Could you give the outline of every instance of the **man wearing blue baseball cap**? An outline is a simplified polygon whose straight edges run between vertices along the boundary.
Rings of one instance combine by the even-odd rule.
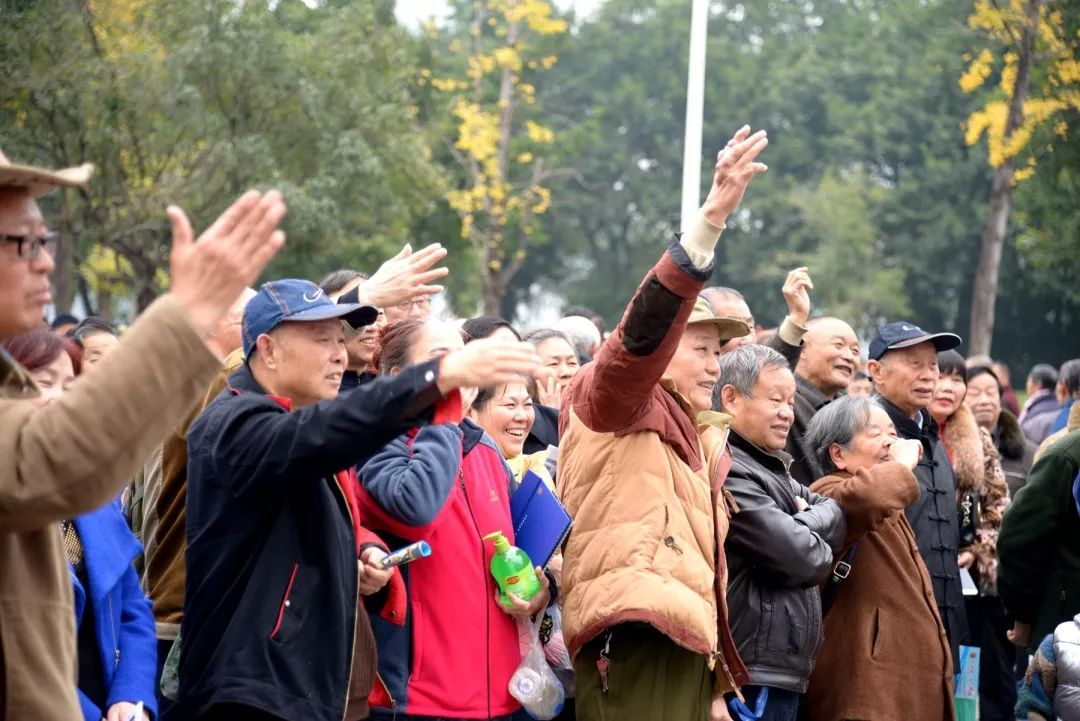
[[[375,321],[378,311],[367,305],[334,303],[317,285],[300,279],[266,283],[246,307],[242,328],[245,364],[229,377],[229,385],[193,424],[188,435],[187,585],[185,591],[179,697],[164,719],[273,719],[329,721],[365,718],[375,669],[374,640],[362,599],[390,585],[380,597],[381,612],[391,623],[405,623],[404,584],[380,565],[387,548],[360,524],[354,469],[396,436],[419,424],[461,420],[460,387],[499,384],[536,370],[539,361],[530,345],[488,340],[374,381],[350,393],[337,395],[348,360],[342,320],[356,327]]]
[[[939,375],[938,352],[957,348],[962,342],[960,337],[951,333],[928,333],[913,323],[902,321],[887,324],[879,328],[869,344],[868,371],[874,382],[879,401],[891,417],[900,438],[919,440],[923,449],[922,458],[914,470],[922,490],[919,499],[906,510],[907,517],[915,533],[917,544],[930,576],[939,613],[950,643],[955,669],[960,644],[967,639],[967,624],[958,566],[959,527],[957,519],[956,483],[950,460],[938,436],[938,425],[928,411]]]

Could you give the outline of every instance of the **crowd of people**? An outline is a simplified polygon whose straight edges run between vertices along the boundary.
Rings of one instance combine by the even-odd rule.
[[[979,705],[982,720],[1080,717],[1080,359],[1031,368],[1023,408],[1002,363],[960,355],[961,337],[903,320],[882,324],[865,345],[849,323],[813,307],[810,269],[792,269],[781,290],[788,314],[776,329],[762,330],[738,289],[708,286],[721,233],[762,164],[767,135],[744,126],[718,154],[710,192],[695,219],[659,255],[610,334],[592,310],[572,307],[558,323],[524,332],[500,317],[456,319],[431,313],[448,254],[441,246],[403,250],[370,274],[345,268],[316,281],[284,278],[249,289],[284,242],[285,202],[276,191],[241,195],[197,240],[184,211],[172,206],[171,288],[122,333],[101,319],[58,316],[45,325],[57,241],[34,199],[56,187],[86,185],[91,166],[56,171],[0,162],[0,719],[47,721],[450,719],[507,721],[528,718],[509,688],[537,620],[547,662],[569,697],[558,719],[647,721],[952,720],[961,646],[980,648]],[[566,542],[535,574],[540,591],[526,600],[499,592],[491,572],[493,531],[515,540],[509,502],[529,470],[542,478],[574,520]],[[387,554],[422,539],[435,551],[429,557],[387,570]]]

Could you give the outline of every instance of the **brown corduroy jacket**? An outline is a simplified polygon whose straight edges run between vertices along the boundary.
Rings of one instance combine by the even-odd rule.
[[[186,310],[175,297],[165,296],[153,304],[133,326],[117,349],[101,361],[92,376],[78,379],[64,396],[41,408],[28,401],[38,392],[28,373],[5,354],[0,352],[0,721],[70,721],[83,717],[76,696],[76,648],[72,585],[59,531],[59,521],[94,510],[114,499],[163,437],[180,422],[194,400],[220,369],[220,361],[210,352],[190,322]]]
[[[853,542],[858,544],[849,575],[841,584],[824,622],[826,640],[813,672],[807,694],[809,717],[815,721],[838,721],[845,719],[905,718],[914,721],[950,721],[955,718],[952,704],[953,676],[950,648],[937,608],[933,588],[904,509],[919,497],[920,489],[914,474],[899,463],[887,462],[850,474],[843,472],[820,479],[812,485],[810,490],[838,501],[849,519],[844,554]]]

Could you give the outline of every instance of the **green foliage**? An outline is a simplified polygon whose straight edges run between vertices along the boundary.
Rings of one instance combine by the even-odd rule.
[[[88,191],[73,199],[63,215],[75,219],[67,230],[80,239],[78,259],[88,258],[91,244],[100,243],[121,255],[132,267],[131,288],[142,306],[160,289],[155,272],[168,257],[164,205],[173,201],[187,208],[198,228],[208,223],[247,187],[279,187],[291,210],[284,226],[290,241],[268,274],[318,277],[331,267],[354,266],[372,270],[403,243],[413,222],[434,207],[443,172],[432,163],[405,89],[413,74],[412,42],[396,24],[385,0],[309,6],[297,0],[286,0],[273,4],[216,0],[200,3],[115,1],[35,3],[20,12],[8,11],[0,45],[0,142],[13,157],[57,166],[92,160],[100,170]]]

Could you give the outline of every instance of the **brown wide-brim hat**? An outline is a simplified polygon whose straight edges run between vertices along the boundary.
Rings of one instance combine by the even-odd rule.
[[[740,319],[716,316],[705,299],[699,297],[696,301],[687,325],[704,324],[710,324],[719,328],[721,340],[728,340],[749,335],[752,330],[746,322]]]
[[[32,197],[39,197],[58,187],[66,187],[85,186],[89,181],[95,168],[90,162],[77,167],[53,170],[11,163],[0,150],[0,187],[26,188]]]

